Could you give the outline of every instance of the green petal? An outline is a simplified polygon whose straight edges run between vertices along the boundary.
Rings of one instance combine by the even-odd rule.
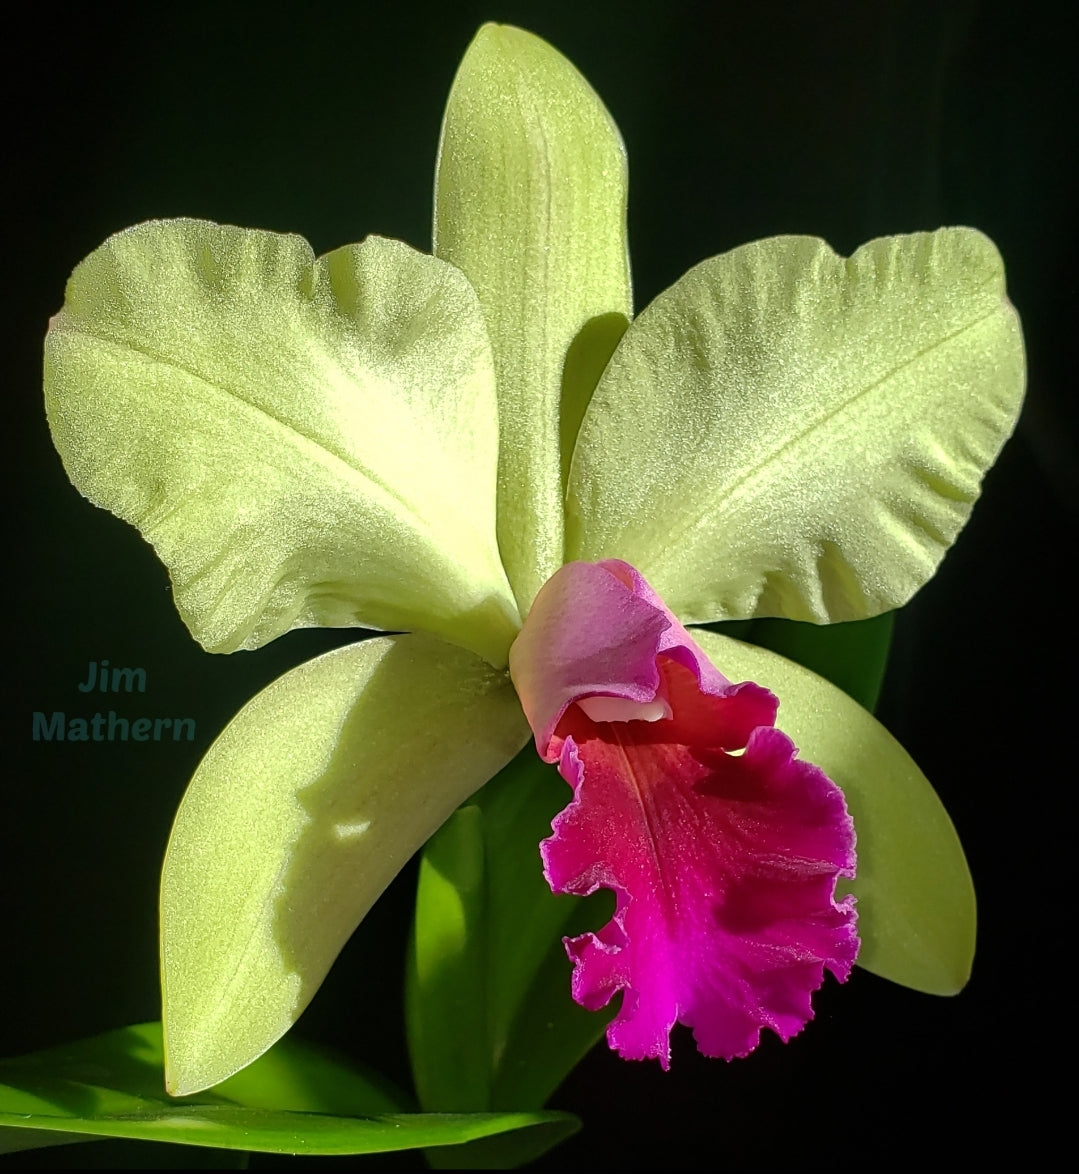
[[[316,260],[303,238],[184,220],[147,223],[112,237],[76,269],[47,339],[45,389],[50,427],[70,478],[91,499],[139,527],[169,567],[179,610],[195,637],[212,652],[256,647],[294,627],[317,625],[425,629],[502,663],[519,621],[497,553],[494,530],[497,429],[492,360],[479,305],[467,281],[452,267],[395,241],[372,237]]]
[[[972,229],[957,228],[869,242],[846,261],[815,238],[783,237],[752,243],[698,265],[654,302],[630,327],[599,383],[581,429],[571,471],[567,503],[567,550],[569,559],[623,558],[634,564],[684,623],[774,615],[819,623],[868,617],[902,604],[929,578],[968,516],[982,477],[1015,424],[1025,377],[1019,319],[1005,298],[1003,264],[992,242]]]
[[[907,753],[875,719],[839,689],[809,671],[770,652],[697,628],[692,633],[718,669],[733,681],[752,680],[772,690],[780,700],[777,725],[794,740],[801,757],[820,766],[844,791],[857,833],[858,876],[844,888],[858,895],[859,965],[883,977],[926,993],[949,995],[961,989],[969,978],[975,945],[976,911],[974,890],[960,843],[948,816],[933,789]]]
[[[163,993],[168,1086],[177,1095],[198,1090],[221,1081],[258,1056],[287,1030],[309,1001],[349,935],[398,870],[458,806],[519,751],[529,732],[508,677],[463,650],[422,635],[378,638],[330,652],[284,675],[252,700],[220,735],[195,773],[176,818],[164,864],[161,896]]]
[[[774,618],[763,618],[723,626],[742,630],[719,632],[770,650],[805,667],[839,687],[869,712],[875,711],[885,676],[892,637],[895,613],[887,612],[866,620],[826,625],[811,624]]]
[[[461,63],[446,108],[436,179],[435,253],[463,270],[479,294],[495,354],[501,441],[498,470],[498,541],[522,615],[540,587],[563,562],[564,469],[587,401],[632,309],[625,224],[627,174],[624,150],[617,128],[595,92],[569,62],[539,38],[515,28],[488,24],[481,29]]]

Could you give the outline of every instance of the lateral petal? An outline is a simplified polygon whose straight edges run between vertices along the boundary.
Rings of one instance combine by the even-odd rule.
[[[398,242],[372,237],[316,260],[303,238],[187,220],[144,223],[111,238],[76,268],[46,343],[45,395],[50,427],[70,478],[91,499],[140,528],[169,568],[178,609],[197,640],[212,652],[257,647],[294,627],[321,625],[427,630],[502,664],[519,622],[494,539],[497,424],[492,358],[480,307],[466,279],[453,267]]]
[[[567,491],[567,559],[627,558],[686,624],[767,615],[821,623],[869,617],[902,604],[927,581],[968,517],[983,477],[1016,423],[1025,380],[1023,344],[1017,316],[1005,296],[1003,264],[991,240],[970,228],[872,240],[845,259],[814,237],[779,237],[748,244],[693,268],[634,319],[600,380],[579,433]]]

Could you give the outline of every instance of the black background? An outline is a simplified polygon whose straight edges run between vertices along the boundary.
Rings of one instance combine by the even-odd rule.
[[[980,897],[980,949],[969,989],[951,1001],[916,995],[858,971],[845,989],[830,983],[817,999],[818,1020],[791,1046],[770,1039],[746,1062],[703,1061],[680,1033],[671,1074],[595,1050],[553,1101],[584,1116],[585,1131],[538,1163],[539,1168],[788,1168],[970,1157],[1010,1140],[1037,1147],[1057,1123],[1044,1063],[1071,1015],[1065,948],[1071,924],[1073,670],[1076,476],[1075,20],[1039,4],[883,3],[499,3],[482,4],[189,4],[124,11],[116,6],[38,7],[4,50],[3,384],[7,623],[0,820],[0,1056],[157,1017],[155,884],[172,815],[191,770],[215,733],[264,682],[350,634],[297,632],[256,653],[212,658],[193,644],[172,607],[165,572],[135,531],[83,501],[67,482],[47,435],[40,395],[40,343],[71,268],[113,231],[148,218],[188,215],[306,235],[319,253],[375,231],[429,249],[431,173],[442,107],[459,57],[484,19],[517,23],[549,39],[588,76],[620,124],[631,160],[630,240],[639,308],[698,260],[748,240],[786,231],[819,234],[844,253],[876,235],[962,223],[980,227],[999,243],[1027,338],[1031,385],[1020,429],[987,479],[981,504],[939,574],[901,614],[880,715],[936,784],[965,842]],[[413,876],[406,873],[353,939],[297,1031],[339,1046],[406,1082],[397,988]],[[47,744],[30,741],[32,710],[74,709],[88,660],[146,667],[146,713],[195,718],[196,744]],[[150,1167],[180,1162],[154,1147],[101,1144],[17,1156],[7,1164],[77,1168],[123,1161]],[[388,1169],[413,1159],[372,1157],[323,1163]]]

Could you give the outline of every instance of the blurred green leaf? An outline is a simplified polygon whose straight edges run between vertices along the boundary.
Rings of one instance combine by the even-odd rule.
[[[887,612],[869,619],[826,625],[772,618],[751,621],[737,638],[770,650],[809,669],[837,686],[870,712],[875,710],[885,674],[894,624],[894,612]],[[717,625],[713,629],[723,635],[734,636],[733,625]]]
[[[510,1169],[520,1166],[537,1158],[580,1129],[580,1120],[566,1114],[548,1114],[553,1120],[525,1129],[494,1135],[457,1146],[433,1147],[424,1150],[429,1165],[435,1169]]]
[[[95,1135],[76,1133],[65,1135],[50,1129],[22,1128],[20,1129],[0,1129],[0,1155],[60,1145],[102,1140]],[[0,1090],[1,1097],[4,1090]]]
[[[618,1000],[596,1012],[587,1011],[573,1000],[570,993],[571,965],[561,938],[593,930],[609,921],[614,909],[614,895],[607,890],[585,899],[571,898],[570,912],[550,941],[524,997],[520,1000],[501,1054],[492,1095],[492,1107],[544,1104],[571,1071],[603,1035],[617,1009]],[[568,900],[552,896],[552,900]]]
[[[543,960],[560,937],[579,900],[553,894],[545,881],[538,843],[551,834],[551,820],[571,799],[571,792],[553,765],[541,761],[531,741],[473,800],[483,813],[487,868],[488,934],[488,996],[493,1062],[498,1068],[509,1035]]]
[[[488,884],[488,1000],[494,1072],[491,1107],[540,1106],[602,1034],[609,1015],[584,1012],[570,996],[571,967],[561,938],[603,922],[597,906],[611,904],[606,893],[585,900],[552,893],[543,873],[538,843],[551,835],[551,820],[569,803],[571,792],[554,765],[542,762],[531,743],[474,799],[483,812]]]
[[[406,974],[406,1012],[413,1077],[423,1109],[440,1112],[482,1110],[490,1107],[490,1064],[485,990],[484,877],[483,815],[472,805],[457,810],[429,842],[421,859],[416,906]]]
[[[356,1066],[346,1065],[296,1041],[284,1041],[242,1073],[212,1090],[184,1098],[170,1099],[164,1092],[160,1024],[145,1024],[0,1063],[0,1126],[10,1126],[10,1133],[28,1131],[36,1144],[42,1144],[42,1130],[55,1131],[58,1142],[95,1136],[169,1142],[230,1149],[301,1154],[347,1154],[385,1152],[469,1142],[517,1129],[539,1129],[543,1136],[565,1136],[577,1127],[576,1118],[556,1113],[415,1114],[396,1110],[406,1102],[388,1083]],[[17,1135],[8,1149],[21,1148]],[[9,1130],[1,1130],[0,1137],[8,1141]]]
[[[586,900],[553,894],[544,878],[538,845],[551,832],[551,821],[571,795],[554,767],[541,761],[530,744],[430,841],[423,855],[408,988],[409,1033],[416,1081],[426,1110],[458,1107],[463,1097],[472,1097],[469,1108],[539,1108],[603,1032],[610,1015],[585,1012],[570,996],[570,967],[561,938],[601,923],[611,895],[602,893]],[[486,1072],[482,1080],[475,1071],[475,1043],[483,1043]],[[470,991],[473,1008],[483,1008],[483,1022],[473,1023],[474,1009],[466,1009]],[[516,1142],[498,1148],[503,1162]],[[529,1160],[521,1150],[515,1160]],[[484,1101],[475,1100],[482,1087]]]

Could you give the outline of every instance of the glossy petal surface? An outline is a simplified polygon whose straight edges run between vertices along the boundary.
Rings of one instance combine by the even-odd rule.
[[[112,237],[76,269],[47,341],[45,387],[50,427],[70,477],[85,495],[139,527],[170,569],[178,609],[196,638],[212,652],[257,647],[292,627],[318,625],[428,630],[501,664],[519,622],[495,545],[496,404],[490,347],[475,292],[455,268],[394,241],[372,238],[316,259],[302,238],[184,220],[147,223]]]
[[[969,979],[975,946],[976,908],[973,884],[956,831],[933,788],[906,751],[876,719],[834,685],[774,653],[714,633],[695,629],[694,637],[717,664],[734,677],[752,677],[781,698],[777,724],[794,739],[804,757],[820,765],[843,791],[858,833],[858,876],[840,887],[857,894],[861,945],[858,964],[881,976],[929,994],[950,995],[959,991]]]
[[[626,227],[626,160],[619,131],[597,95],[570,62],[538,37],[517,28],[487,24],[480,30],[459,67],[445,112],[436,177],[434,252],[463,270],[479,295],[494,348],[499,400],[498,537],[502,557],[523,615],[540,586],[563,562],[563,481],[580,420],[599,376],[631,313]]]
[[[508,678],[468,652],[422,635],[376,638],[328,653],[291,671],[254,698],[222,733],[198,768],[177,815],[165,860],[161,894],[163,995],[168,1082],[174,1093],[192,1092],[215,1084],[257,1057],[290,1027],[311,998],[346,939],[400,868],[458,806],[511,759],[527,738],[527,728]]]
[[[773,615],[819,623],[868,617],[902,604],[930,577],[969,514],[983,476],[1015,425],[1024,386],[1024,356],[1018,320],[1005,296],[1003,266],[993,243],[975,230],[959,228],[871,241],[847,260],[813,237],[779,237],[749,244],[695,266],[633,321],[600,381],[580,429],[567,495],[567,559],[626,558],[636,566],[685,623]]]

